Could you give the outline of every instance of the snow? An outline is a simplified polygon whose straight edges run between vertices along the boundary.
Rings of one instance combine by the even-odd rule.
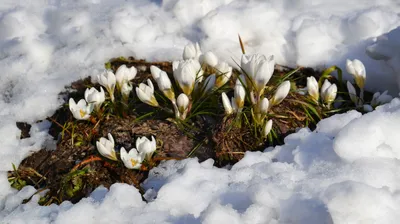
[[[147,191],[145,195],[149,202],[144,202],[136,188],[123,184],[115,184],[108,190],[101,186],[87,198],[74,205],[69,202],[43,207],[37,205],[39,196],[35,195],[28,204],[20,203],[34,193],[33,187],[25,187],[20,193],[9,187],[6,172],[32,152],[44,146],[55,147],[47,131],[49,122],[33,123],[50,115],[65,101],[57,95],[69,83],[80,78],[97,75],[103,70],[104,62],[114,56],[133,56],[150,60],[175,60],[181,57],[184,44],[199,41],[203,52],[214,51],[218,57],[234,65],[232,58],[238,62],[241,53],[236,34],[241,35],[248,53],[274,54],[278,63],[291,66],[298,65],[324,68],[335,64],[343,68],[346,59],[358,58],[365,64],[367,72],[366,89],[374,91],[388,90],[395,97],[400,89],[400,13],[400,5],[397,0],[247,0],[203,0],[199,1],[165,0],[106,1],[102,0],[38,1],[1,0],[0,8],[0,67],[2,71],[0,78],[0,159],[0,220],[4,223],[213,223],[395,223],[400,217],[400,173],[400,140],[397,136],[400,131],[400,102],[398,98],[370,113],[363,115],[355,111],[333,116],[320,122],[315,131],[302,129],[286,138],[284,145],[268,149],[264,152],[247,152],[245,158],[230,168],[215,168],[211,159],[200,163],[195,158],[181,161],[168,161],[153,169],[143,186]],[[31,138],[20,140],[20,132],[15,125],[16,120],[32,123]],[[345,72],[345,79],[352,77]]]

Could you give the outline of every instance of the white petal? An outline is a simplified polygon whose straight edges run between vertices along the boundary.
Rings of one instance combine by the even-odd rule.
[[[289,81],[285,81],[279,85],[271,101],[271,105],[276,105],[283,101],[286,97],[288,94],[290,90],[291,85]]]

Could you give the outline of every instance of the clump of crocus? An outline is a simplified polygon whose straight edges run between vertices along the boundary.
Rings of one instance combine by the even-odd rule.
[[[129,169],[140,169],[144,160],[151,161],[151,159],[153,155],[156,150],[156,141],[153,135],[150,141],[147,137],[139,137],[136,141],[136,148],[134,148],[130,149],[129,153],[126,152],[125,148],[121,147],[121,159],[126,167]]]
[[[171,101],[175,113],[175,117],[181,120],[185,120],[189,113],[195,100],[200,99],[206,96],[226,84],[232,75],[232,68],[227,63],[219,61],[215,54],[210,51],[202,54],[198,44],[189,44],[184,48],[183,57],[184,60],[176,61],[172,62],[173,78],[178,88],[174,90],[171,81],[166,72],[155,66],[151,66],[150,70],[153,78],[156,82],[160,91]],[[154,96],[154,89],[149,82],[148,88],[142,84],[137,89],[137,94],[141,101],[153,106],[155,106],[155,101],[150,100],[151,96]],[[141,88],[141,93],[138,92]],[[146,89],[147,94],[144,93]]]
[[[265,89],[274,72],[275,61],[273,56],[265,57],[264,55],[257,54],[253,55],[243,55],[241,61],[241,67],[243,74],[237,78],[234,88],[234,96],[232,97],[230,103],[226,93],[222,93],[222,100],[226,115],[229,115],[235,113],[241,114],[245,105],[245,100],[246,96],[249,96],[251,105],[251,109],[252,115],[255,125],[259,126],[264,137],[268,135],[272,128],[272,120],[268,120],[268,113],[272,106],[276,106],[284,100],[290,91],[291,85],[289,81],[284,81],[277,87],[276,91],[270,100],[264,96]],[[227,66],[222,64],[216,66],[217,70],[224,70],[227,75],[231,70],[223,68]],[[216,84],[221,80],[225,83],[227,80],[217,79]]]
[[[332,103],[335,101],[337,93],[337,88],[336,84],[331,84],[326,78],[325,80],[319,91],[319,87],[318,83],[315,78],[311,76],[312,77],[307,77],[307,91],[309,96],[314,103],[319,104],[321,98],[321,102],[329,109]]]
[[[139,137],[136,141],[136,148],[130,149],[128,153],[125,148],[121,146],[120,153],[120,157],[124,165],[129,169],[140,169],[144,160],[151,161],[153,155],[156,150],[156,141],[153,135],[150,140],[145,137]],[[96,142],[97,149],[100,154],[105,157],[111,160],[118,161],[117,154],[115,150],[115,145],[113,137],[109,132],[108,134],[108,138],[100,138],[100,140]]]

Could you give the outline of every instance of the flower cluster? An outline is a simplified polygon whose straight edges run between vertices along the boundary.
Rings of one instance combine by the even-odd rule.
[[[174,90],[172,83],[166,72],[155,66],[151,66],[150,70],[153,78],[156,82],[160,90],[171,102],[175,113],[175,117],[182,120],[186,119],[194,100],[194,95],[203,96],[218,88],[222,87],[230,78],[232,74],[232,68],[225,62],[220,62],[213,52],[210,51],[203,54],[200,49],[198,43],[185,46],[183,53],[183,60],[172,62],[173,76],[176,84],[179,88],[179,90]],[[149,105],[156,107],[159,105],[154,96],[154,88],[151,81],[147,80],[148,85],[142,83],[136,90],[138,96],[141,101]],[[207,72],[205,71],[212,71],[212,75]]]
[[[120,150],[120,157],[126,168],[131,169],[140,169],[142,165],[143,161],[148,160],[146,161],[151,161],[152,156],[156,150],[156,142],[154,136],[152,136],[150,141],[147,137],[139,137],[136,141],[136,148],[130,149],[128,153],[123,146]],[[111,160],[118,161],[117,154],[115,150],[115,143],[112,135],[109,133],[108,138],[101,137],[99,141],[96,142],[97,149],[101,155]]]
[[[316,79],[312,76],[311,77],[307,77],[307,90],[309,95],[311,99],[314,103],[319,104],[321,99],[321,102],[328,108],[330,108],[331,104],[335,101],[337,94],[337,88],[336,84],[334,84],[330,83],[326,78],[320,89],[319,85]]]
[[[237,79],[234,88],[234,94],[230,102],[226,93],[222,93],[222,100],[226,115],[236,113],[240,114],[244,108],[246,95],[248,95],[250,99],[253,119],[257,125],[263,125],[263,133],[265,137],[268,135],[272,127],[272,120],[267,120],[267,115],[272,106],[278,105],[280,103],[286,98],[290,90],[290,81],[283,81],[277,88],[276,92],[270,100],[263,95],[267,84],[273,75],[275,63],[273,55],[267,58],[264,55],[257,54],[253,55],[243,55],[241,61],[241,66],[242,74]]]
[[[369,104],[365,103],[364,98],[364,89],[366,78],[366,70],[364,64],[360,60],[356,59],[352,61],[347,59],[346,63],[346,70],[353,76],[354,80],[360,91],[357,97],[357,92],[354,86],[351,82],[347,81],[347,87],[350,99],[354,103],[357,108],[361,108],[362,107],[364,111],[369,112],[373,110],[377,106],[390,102],[393,98],[392,96],[388,95],[388,91],[384,91],[383,93],[377,92],[373,95],[371,102]]]
[[[98,81],[100,85],[104,87],[107,91],[110,98],[113,103],[115,99],[114,93],[116,86],[121,95],[123,100],[127,100],[132,89],[130,81],[136,77],[137,71],[135,67],[128,68],[126,65],[121,65],[118,69],[115,74],[111,71],[106,71],[102,74],[98,76]],[[85,120],[89,119],[92,112],[94,110],[99,113],[101,106],[105,100],[105,92],[101,86],[99,91],[93,87],[85,89],[85,99],[81,99],[77,104],[71,97],[69,100],[69,106],[70,110],[75,118],[79,120]]]

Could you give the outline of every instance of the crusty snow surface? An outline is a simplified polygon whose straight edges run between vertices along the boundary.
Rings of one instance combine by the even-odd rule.
[[[143,185],[147,202],[143,201],[137,189],[126,184],[115,184],[108,190],[101,186],[87,198],[74,205],[69,202],[43,207],[37,205],[38,195],[28,203],[21,205],[22,200],[31,196],[36,190],[28,186],[19,192],[9,187],[6,172],[32,152],[44,146],[51,148],[55,144],[47,133],[49,122],[34,123],[52,114],[64,101],[57,96],[71,81],[96,75],[103,71],[105,61],[112,57],[129,56],[151,60],[176,60],[181,58],[183,47],[189,42],[199,42],[204,51],[212,50],[222,59],[234,66],[241,54],[237,39],[238,32],[243,37],[247,53],[273,54],[279,64],[320,68],[337,65],[344,69],[344,60],[358,58],[364,62],[367,72],[366,88],[371,91],[388,90],[394,96],[398,96],[400,77],[400,43],[400,2],[396,0],[219,0],[110,0],[37,0],[33,1],[13,0],[2,0],[0,6],[0,163],[0,223],[230,223],[319,223],[398,223],[400,215],[400,102],[398,98],[370,113],[363,115],[355,111],[336,115],[321,121],[315,131],[302,129],[286,138],[284,145],[266,149],[265,152],[248,152],[243,160],[231,167],[215,168],[211,159],[201,163],[194,158],[181,161],[167,161],[153,169]],[[32,123],[31,138],[20,140],[20,133],[15,124],[16,120]],[[350,75],[344,72],[345,79],[351,79]]]

